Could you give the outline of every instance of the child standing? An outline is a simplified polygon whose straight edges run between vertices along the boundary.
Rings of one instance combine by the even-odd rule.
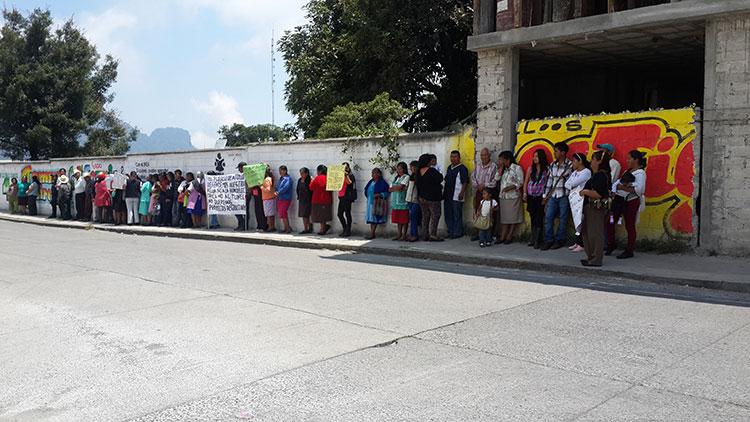
[[[482,199],[476,212],[475,213],[475,226],[479,231],[479,246],[484,247],[492,245],[492,236],[491,232],[492,226],[492,216],[497,209],[498,205],[497,201],[492,198],[492,193],[490,189],[484,189],[482,192]]]

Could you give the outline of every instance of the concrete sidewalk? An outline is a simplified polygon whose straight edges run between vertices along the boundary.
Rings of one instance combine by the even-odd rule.
[[[498,245],[488,248],[479,248],[477,242],[470,242],[468,238],[435,243],[422,242],[406,243],[383,239],[368,241],[361,238],[338,238],[333,235],[323,236],[249,232],[237,233],[228,228],[216,230],[104,225],[16,215],[1,213],[0,220],[64,228],[90,229],[136,235],[162,236],[259,244],[311,249],[326,249],[462,263],[542,271],[572,275],[584,273],[658,283],[682,285],[703,288],[750,293],[750,260],[741,258],[700,256],[692,254],[674,255],[661,255],[640,253],[632,260],[616,260],[614,256],[605,258],[604,266],[600,268],[584,268],[579,263],[583,255],[570,252],[567,248],[544,252],[530,248],[524,244]]]

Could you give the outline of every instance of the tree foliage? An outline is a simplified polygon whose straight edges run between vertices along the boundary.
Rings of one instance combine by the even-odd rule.
[[[321,126],[317,133],[318,138],[356,137],[363,136],[380,136],[395,132],[396,134],[400,131],[399,126],[401,121],[411,114],[411,110],[404,108],[396,101],[391,99],[389,93],[382,93],[370,101],[362,103],[349,103],[344,106],[336,106],[330,114],[323,118]]]
[[[356,145],[357,139],[352,137],[379,137],[379,148],[374,157],[370,158],[371,163],[383,169],[389,169],[395,171],[395,166],[399,158],[398,145],[398,137],[401,132],[400,123],[413,112],[403,107],[387,93],[381,93],[372,100],[364,103],[350,103],[344,106],[336,106],[332,112],[324,118],[317,134],[319,138],[327,138],[348,137],[343,145],[342,154],[350,154],[349,162],[355,162],[352,152]]]
[[[90,128],[87,132],[87,136],[82,148],[83,155],[88,156],[110,156],[123,155],[129,151],[130,143],[135,141],[138,135],[138,130],[134,128],[127,128],[113,111],[105,111],[100,121],[97,125]]]
[[[119,134],[122,123],[114,114],[108,115],[104,108],[114,97],[108,92],[116,79],[118,62],[109,55],[102,60],[96,49],[70,20],[57,29],[53,29],[53,21],[48,10],[37,9],[25,16],[16,10],[3,10],[4,24],[0,32],[0,149],[11,157],[17,159],[29,158],[33,160],[54,157],[66,157],[85,151],[121,151],[128,145],[122,143],[127,137],[106,138],[106,133]],[[79,141],[83,135],[88,135],[93,144],[82,146]]]
[[[307,6],[307,23],[286,33],[280,41],[280,46],[290,77],[285,86],[287,106],[297,117],[300,128],[309,136],[317,133],[324,118],[338,105],[368,101],[382,92],[388,92],[394,100],[415,111],[404,121],[404,129],[412,131],[441,129],[471,114],[476,106],[476,60],[464,45],[472,29],[472,0],[310,0]]]
[[[252,143],[265,142],[285,141],[297,139],[297,135],[298,129],[293,125],[288,124],[283,127],[270,124],[262,124],[247,126],[237,123],[230,126],[221,126],[218,132],[221,138],[226,140],[226,146],[240,146]]]

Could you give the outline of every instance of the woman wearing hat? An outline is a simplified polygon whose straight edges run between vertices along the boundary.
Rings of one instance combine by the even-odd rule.
[[[58,193],[58,205],[60,214],[60,218],[64,220],[71,220],[70,200],[71,196],[71,188],[67,176],[63,174],[64,175],[59,176],[58,181],[57,189]]]

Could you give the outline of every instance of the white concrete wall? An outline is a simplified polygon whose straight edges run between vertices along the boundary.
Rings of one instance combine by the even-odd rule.
[[[127,173],[134,170],[143,175],[160,171],[180,169],[184,172],[217,171],[218,153],[224,161],[223,173],[235,172],[239,161],[251,163],[263,162],[270,164],[276,173],[279,165],[286,165],[296,184],[299,168],[308,167],[314,176],[315,168],[320,164],[330,165],[350,161],[355,171],[359,192],[358,198],[353,207],[354,231],[362,233],[366,228],[364,217],[366,206],[363,190],[373,167],[369,160],[374,157],[379,147],[378,140],[364,139],[357,142],[356,146],[350,153],[342,154],[343,140],[308,141],[284,143],[252,145],[248,147],[184,152],[136,154],[119,157],[56,159],[46,162],[32,163],[33,169],[54,169],[88,165],[98,169],[118,171],[123,170]],[[408,134],[399,140],[399,151],[402,161],[409,162],[425,152],[437,154],[443,168],[447,168],[450,150],[454,147],[458,135],[453,133]],[[30,163],[0,163],[0,175],[7,174],[19,175],[22,168]],[[301,220],[297,218],[296,199],[290,211],[292,225],[295,230],[301,230]],[[233,216],[223,216],[219,218],[222,226],[235,227],[237,222]],[[50,213],[50,208],[47,203],[39,202],[40,213]],[[7,210],[7,202],[4,194],[0,200],[0,209]],[[334,216],[334,231],[342,230]],[[381,229],[393,232],[392,223]],[[386,179],[391,180],[392,176],[386,172]],[[255,226],[251,216],[251,227]]]

